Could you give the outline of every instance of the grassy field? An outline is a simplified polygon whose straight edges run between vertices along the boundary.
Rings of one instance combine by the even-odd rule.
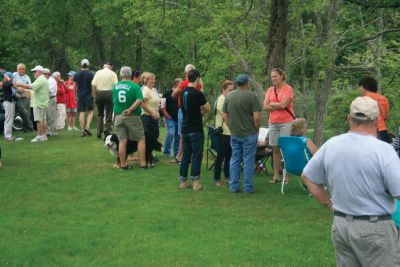
[[[255,178],[256,194],[231,194],[227,188],[213,187],[212,172],[204,170],[201,178],[206,187],[206,191],[178,190],[178,166],[169,164],[160,154],[161,162],[153,169],[141,170],[136,162],[132,171],[122,171],[111,167],[116,161],[95,137],[81,138],[78,133],[64,132],[46,142],[33,144],[29,142],[33,134],[21,135],[26,139],[21,142],[7,143],[1,142],[4,166],[0,173],[0,266],[334,266],[334,252],[330,240],[331,217],[327,211],[301,190],[296,177],[291,177],[284,198],[280,193],[279,186],[266,184],[270,177],[258,173]]]

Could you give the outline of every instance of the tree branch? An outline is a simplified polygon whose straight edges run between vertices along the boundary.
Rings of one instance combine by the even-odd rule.
[[[238,62],[243,71],[249,75],[252,81],[251,81],[258,91],[260,95],[262,95],[263,89],[263,85],[255,79],[255,77],[251,70],[251,69],[248,63],[242,56],[235,45],[233,41],[233,40],[229,34],[225,32],[224,35],[224,41],[227,46],[231,51],[238,59]]]
[[[373,2],[368,0],[344,0],[344,1],[355,4],[365,7],[370,8],[398,8],[400,7],[400,3],[398,2],[392,2],[390,3],[382,1]]]
[[[389,29],[386,29],[379,32],[374,35],[364,38],[354,41],[350,42],[346,44],[345,44],[339,48],[339,51],[341,51],[348,47],[349,46],[360,43],[369,41],[377,38],[382,35],[386,33],[393,32],[400,32],[400,28],[393,28]]]

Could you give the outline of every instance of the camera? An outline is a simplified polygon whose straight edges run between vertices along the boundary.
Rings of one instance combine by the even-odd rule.
[[[215,129],[215,134],[220,135],[223,133],[223,127],[219,127]]]

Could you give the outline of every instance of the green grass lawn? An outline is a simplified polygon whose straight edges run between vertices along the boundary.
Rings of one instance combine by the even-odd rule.
[[[258,173],[254,179],[257,194],[230,194],[227,189],[213,186],[213,173],[203,169],[202,181],[206,186],[206,191],[178,190],[178,166],[170,164],[159,154],[161,161],[154,169],[142,170],[135,161],[133,171],[123,171],[113,168],[115,160],[103,147],[103,142],[93,137],[81,138],[78,133],[64,132],[44,143],[29,143],[34,134],[18,135],[26,139],[21,142],[6,143],[1,141],[4,166],[0,173],[0,266],[335,266],[334,251],[330,241],[330,227],[332,218],[327,211],[300,189],[297,177],[292,177],[282,197],[279,186],[266,184],[270,177]]]

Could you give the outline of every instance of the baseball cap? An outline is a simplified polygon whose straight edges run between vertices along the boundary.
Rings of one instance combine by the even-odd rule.
[[[356,119],[361,120],[375,120],[379,115],[379,108],[377,102],[373,99],[367,96],[362,96],[364,97],[358,97],[353,100],[350,106],[350,116]]]
[[[81,62],[81,66],[85,65],[89,65],[89,60],[87,59],[83,59]]]
[[[70,71],[70,73],[69,71],[67,75],[70,76],[74,76],[75,74],[75,72],[74,71]]]
[[[44,68],[43,71],[44,74],[50,74],[50,69],[46,68]]]
[[[38,71],[43,72],[43,67],[40,65],[35,66],[33,69],[30,70],[33,72]]]
[[[8,72],[4,73],[4,76],[7,76],[12,79],[14,78],[14,76],[12,72]]]
[[[235,82],[238,83],[246,83],[250,81],[250,79],[248,75],[244,74],[239,74],[236,78]]]

